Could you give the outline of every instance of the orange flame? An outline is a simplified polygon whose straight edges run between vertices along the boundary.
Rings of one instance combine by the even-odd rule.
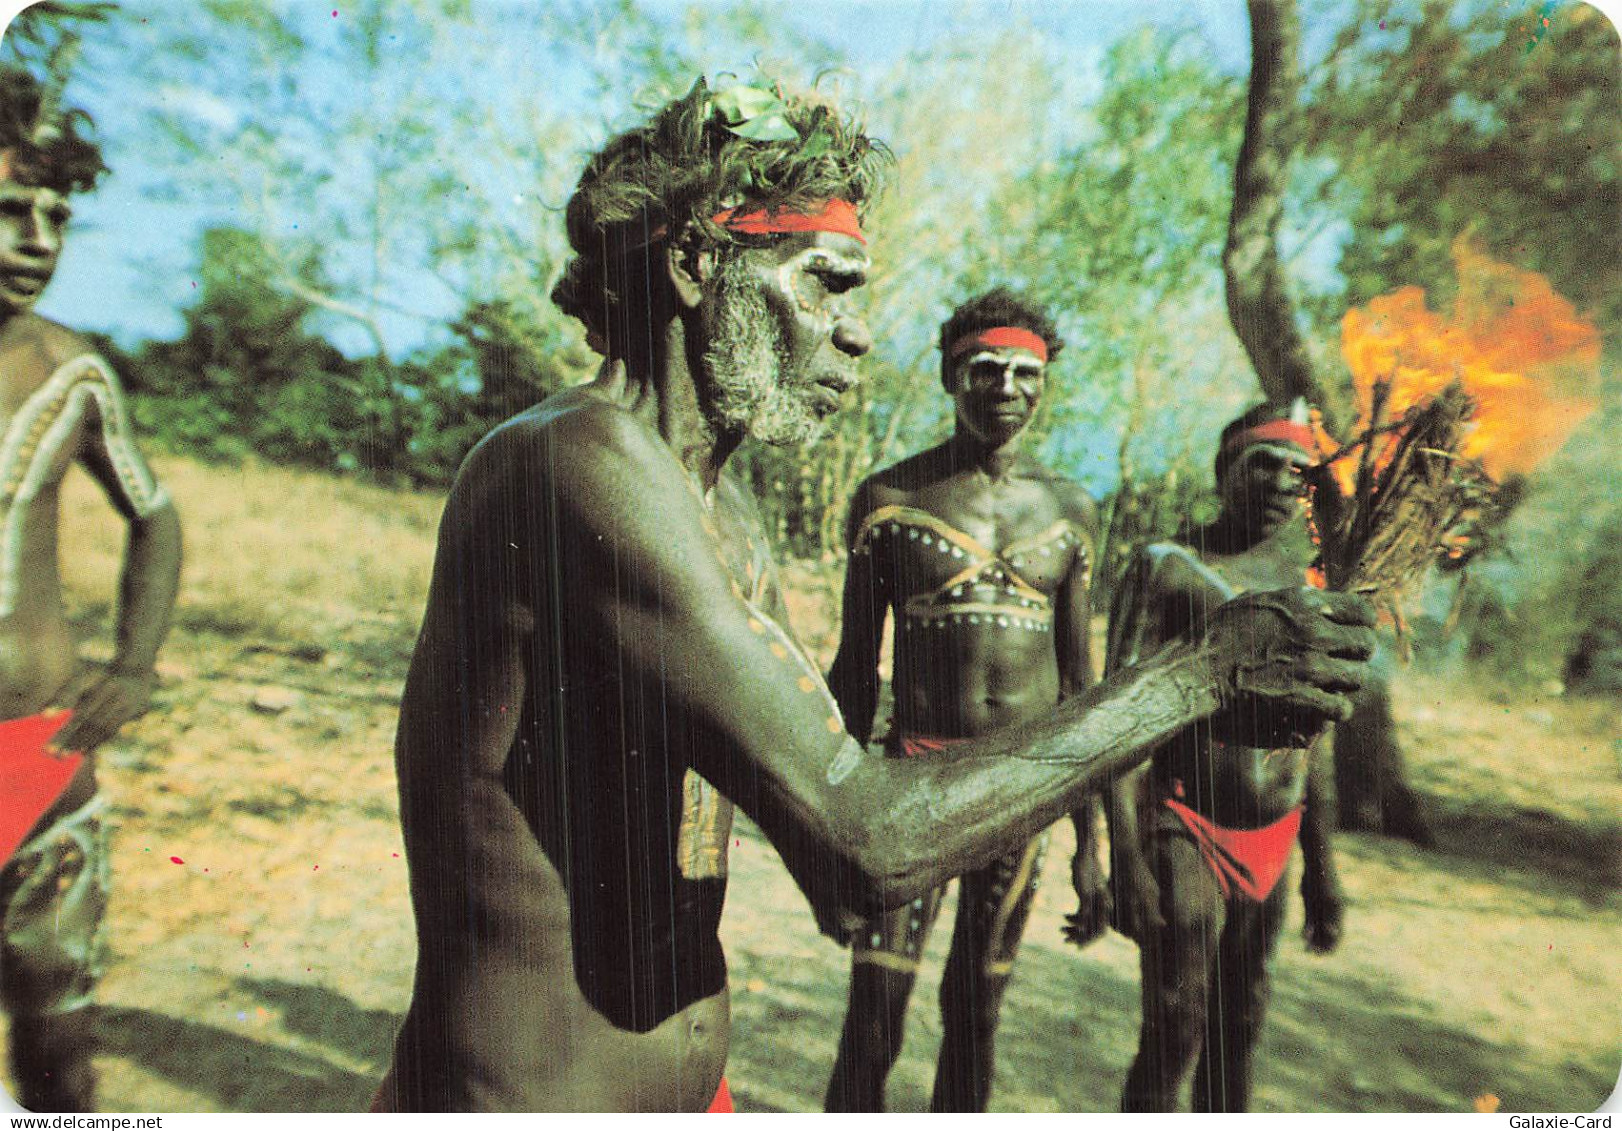
[[[1460,236],[1451,247],[1460,288],[1450,318],[1428,310],[1423,289],[1409,286],[1347,311],[1342,324],[1342,353],[1352,373],[1359,406],[1358,433],[1369,427],[1375,383],[1390,382],[1384,420],[1393,421],[1411,406],[1429,400],[1457,378],[1479,405],[1475,421],[1461,448],[1462,456],[1479,459],[1489,476],[1528,471],[1559,448],[1598,405],[1600,338],[1596,326],[1581,317],[1542,275],[1493,260],[1468,236]],[[1334,469],[1344,489],[1350,494],[1356,459],[1340,459]]]

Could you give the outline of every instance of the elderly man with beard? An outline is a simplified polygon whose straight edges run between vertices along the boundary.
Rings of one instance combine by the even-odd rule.
[[[865,743],[871,736],[878,702],[880,650],[886,618],[894,620],[894,713],[885,749],[891,757],[929,758],[973,738],[1043,714],[1091,684],[1089,588],[1096,528],[1095,504],[1079,487],[1036,461],[1024,449],[1028,426],[1046,387],[1048,366],[1063,344],[1043,309],[1002,287],[960,304],[940,329],[941,383],[956,407],[952,438],[865,480],[851,502],[842,637],[828,680],[850,733]],[[942,1041],[931,1106],[935,1111],[985,1111],[994,1071],[994,1042],[1002,1001],[1037,886],[1046,834],[961,877],[953,938],[941,985]],[[906,1009],[921,955],[945,894],[940,887],[855,929],[848,1010],[826,1099],[828,1110],[882,1111],[885,1080],[901,1049]],[[1073,815],[1079,844],[1072,872],[1084,909],[1077,919],[1103,930],[1103,886],[1094,837],[1095,799]]]
[[[1048,715],[924,762],[868,758],[846,731],[818,670],[790,633],[755,501],[722,470],[746,435],[784,444],[809,440],[852,383],[870,338],[852,300],[870,265],[859,213],[873,191],[883,153],[832,107],[751,86],[712,94],[702,83],[591,158],[566,213],[574,258],[553,295],[607,358],[595,381],[559,394],[497,428],[468,456],[446,505],[428,602],[403,698],[395,757],[419,948],[412,998],[377,1109],[697,1111],[730,1107],[723,1075],[730,1033],[726,967],[718,937],[733,802],[755,819],[822,917],[894,907],[1031,839],[1109,772],[1131,766],[1146,745],[1203,716],[1240,720],[1297,708],[1324,717],[1343,715],[1371,642],[1363,603],[1290,592],[1235,604],[1202,641],[1075,698]]]
[[[1251,1094],[1252,1056],[1269,996],[1269,967],[1285,914],[1287,886],[1282,883],[1298,834],[1306,862],[1301,883],[1308,949],[1325,954],[1339,945],[1343,903],[1330,849],[1331,815],[1327,741],[1314,719],[1294,723],[1282,712],[1275,725],[1240,741],[1200,723],[1185,728],[1157,750],[1148,766],[1121,776],[1111,791],[1110,817],[1117,925],[1140,944],[1143,1006],[1140,1047],[1124,1088],[1124,1111],[1172,1111],[1192,1071],[1193,1107],[1200,1111],[1246,1111]],[[1215,465],[1221,507],[1215,521],[1141,550],[1123,575],[1112,610],[1106,671],[1125,669],[1175,642],[1198,638],[1215,612],[1241,593],[1284,586],[1303,579],[1303,567],[1282,535],[1302,509],[1303,471],[1318,448],[1300,401],[1293,416],[1268,405],[1256,406],[1223,429]]]

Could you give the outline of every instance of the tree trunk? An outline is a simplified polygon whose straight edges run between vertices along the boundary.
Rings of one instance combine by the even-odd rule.
[[[1245,132],[1236,167],[1234,198],[1224,256],[1227,301],[1231,322],[1251,361],[1265,396],[1281,405],[1299,395],[1320,409],[1330,432],[1337,432],[1338,405],[1330,402],[1330,388],[1318,378],[1294,317],[1276,244],[1290,161],[1296,145],[1297,105],[1302,85],[1299,60],[1300,23],[1294,0],[1249,0],[1253,50]]]

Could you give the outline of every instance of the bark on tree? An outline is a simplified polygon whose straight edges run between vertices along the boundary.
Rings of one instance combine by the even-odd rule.
[[[1299,60],[1300,24],[1294,0],[1249,0],[1253,53],[1244,136],[1236,166],[1235,185],[1224,263],[1227,303],[1232,324],[1251,361],[1266,398],[1281,405],[1300,395],[1321,409],[1327,428],[1335,434],[1341,414],[1328,384],[1319,379],[1295,319],[1276,245],[1290,162],[1296,147],[1298,102],[1302,84]]]

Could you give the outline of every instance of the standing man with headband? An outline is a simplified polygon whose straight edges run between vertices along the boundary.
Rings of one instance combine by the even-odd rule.
[[[495,429],[467,458],[446,506],[428,603],[403,697],[395,756],[418,942],[413,998],[375,1106],[381,1109],[692,1111],[727,1108],[728,991],[719,927],[734,802],[763,829],[822,918],[893,908],[1019,847],[1155,740],[1208,715],[1234,726],[1299,708],[1320,719],[1344,714],[1372,640],[1363,602],[1291,592],[1240,602],[1214,619],[1209,638],[1074,698],[1060,709],[932,760],[871,759],[846,731],[821,675],[791,634],[755,500],[723,468],[746,436],[780,444],[807,442],[857,379],[855,364],[871,343],[853,300],[870,266],[858,213],[874,192],[884,153],[832,107],[772,90],[740,86],[713,94],[701,83],[591,158],[565,213],[574,258],[552,295],[607,355],[595,381],[561,393]]]
[[[1251,1093],[1253,1052],[1269,995],[1269,967],[1286,911],[1287,886],[1282,883],[1298,833],[1306,863],[1301,883],[1308,950],[1328,954],[1340,941],[1343,903],[1331,853],[1327,739],[1316,725],[1284,726],[1241,742],[1196,723],[1160,747],[1147,767],[1122,776],[1110,793],[1111,836],[1117,925],[1140,945],[1143,1001],[1141,1040],[1122,1098],[1126,1111],[1172,1111],[1192,1071],[1193,1108],[1200,1111],[1246,1111]],[[1168,644],[1199,638],[1223,603],[1246,591],[1277,588],[1303,579],[1302,562],[1293,560],[1279,534],[1300,514],[1304,492],[1302,472],[1319,450],[1299,400],[1292,418],[1269,405],[1256,406],[1223,429],[1215,469],[1222,509],[1212,523],[1141,551],[1124,574],[1111,615],[1107,673],[1137,664]]]
[[[7,67],[0,70],[0,865],[0,998],[11,1018],[9,1038],[14,1082],[23,1105],[35,1111],[93,1111],[91,999],[103,958],[101,924],[108,896],[107,843],[91,754],[122,726],[146,711],[156,684],[155,653],[167,632],[178,582],[182,538],[175,510],[134,447],[124,396],[113,372],[78,334],[31,312],[55,271],[69,214],[68,193],[91,188],[104,169],[96,145],[75,133],[80,114],[55,107],[29,72]],[[87,470],[130,526],[120,585],[114,658],[105,672],[79,672],[58,577],[60,486],[74,462]]]
[[[1078,486],[1041,465],[1023,450],[1028,426],[1045,389],[1046,368],[1063,344],[1045,310],[999,287],[960,305],[940,329],[941,383],[955,404],[955,433],[946,441],[862,482],[850,508],[842,638],[828,681],[851,735],[865,744],[872,736],[879,692],[879,656],[886,618],[894,624],[894,715],[885,744],[890,758],[929,759],[1000,728],[1041,716],[1090,685],[1089,588],[1097,528],[1094,503]],[[931,1107],[932,1111],[985,1111],[994,1073],[994,1042],[1002,1001],[1035,892],[1047,833],[962,876],[951,946],[940,990],[943,1034]],[[944,885],[853,929],[849,1006],[825,1103],[830,1111],[882,1111],[885,1081],[901,1049],[906,1009],[921,955],[945,894]],[[1094,835],[1096,803],[1092,797],[1073,814],[1079,848],[1071,872],[1082,902],[1083,942],[1104,926],[1104,889]]]

